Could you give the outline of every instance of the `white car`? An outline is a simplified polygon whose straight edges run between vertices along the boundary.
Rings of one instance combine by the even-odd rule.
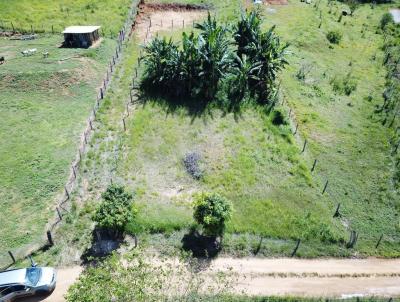
[[[18,269],[14,269],[0,272],[0,302],[9,302],[21,297],[25,297],[52,293],[56,285],[56,272],[54,268],[48,267],[28,267],[30,268]]]

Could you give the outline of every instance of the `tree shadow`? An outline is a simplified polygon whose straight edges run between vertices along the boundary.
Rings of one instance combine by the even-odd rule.
[[[152,93],[147,90],[139,90],[139,98],[144,105],[149,104],[156,104],[162,108],[166,113],[167,115],[176,113],[185,110],[190,117],[192,122],[198,118],[204,119],[209,118],[214,118],[213,114],[216,110],[220,110],[224,116],[230,113],[233,113],[236,120],[241,117],[242,110],[241,106],[228,106],[221,100],[216,97],[214,100],[208,100],[200,98],[186,97],[172,97],[167,94],[156,93]]]
[[[92,233],[92,237],[91,246],[82,254],[81,259],[83,265],[94,265],[98,262],[105,258],[109,255],[114,251],[118,249],[124,241],[123,235],[112,230],[106,229],[95,228]]]
[[[204,236],[194,229],[191,229],[188,234],[185,234],[181,240],[182,244],[182,249],[186,251],[191,253],[194,258],[206,260],[210,260],[214,258],[218,255],[221,250],[221,244],[217,237]]]

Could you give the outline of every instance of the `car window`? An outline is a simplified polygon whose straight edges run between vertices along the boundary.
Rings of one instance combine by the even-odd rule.
[[[40,268],[32,267],[31,268],[27,268],[26,272],[25,283],[31,286],[35,286],[38,282],[40,280],[41,274],[41,270]]]

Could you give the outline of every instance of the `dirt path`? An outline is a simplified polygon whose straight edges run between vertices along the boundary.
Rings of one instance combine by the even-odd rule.
[[[274,259],[266,259],[248,258],[244,259],[224,258],[219,258],[211,262],[210,266],[203,272],[212,274],[221,271],[237,273],[238,278],[233,290],[238,294],[244,293],[252,295],[272,295],[285,296],[283,295],[310,297],[335,297],[342,298],[358,296],[369,296],[400,297],[400,259],[377,259],[373,258],[365,259],[317,259],[313,260],[284,258]],[[37,299],[23,300],[27,302],[35,302],[39,301],[56,302],[65,301],[63,297],[67,290],[77,279],[83,268],[78,266],[58,270],[57,286],[52,295],[44,299]]]
[[[295,259],[237,259],[221,258],[211,264],[209,271],[228,270],[240,274],[235,290],[239,293],[244,290],[247,294],[256,295],[276,295],[332,297],[371,296],[400,297],[400,259],[387,259],[389,260],[371,258],[367,259],[317,259],[313,260]]]

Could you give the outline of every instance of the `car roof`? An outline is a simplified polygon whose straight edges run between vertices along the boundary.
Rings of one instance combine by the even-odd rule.
[[[0,272],[0,286],[4,285],[15,284],[24,284],[25,282],[26,273],[26,269],[13,269],[15,270],[11,270]]]

